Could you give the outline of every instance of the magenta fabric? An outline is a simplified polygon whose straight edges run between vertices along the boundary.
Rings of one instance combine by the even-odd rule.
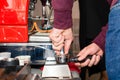
[[[52,0],[52,4],[54,11],[54,27],[58,29],[66,29],[72,27],[72,14],[73,0]]]
[[[105,42],[106,32],[108,28],[108,25],[107,25],[103,27],[101,32],[99,34],[92,42],[96,43],[104,52],[105,50]]]

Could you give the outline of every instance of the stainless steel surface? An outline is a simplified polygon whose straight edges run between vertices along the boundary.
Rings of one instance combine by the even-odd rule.
[[[57,63],[60,64],[66,64],[67,63],[69,58],[69,54],[64,54],[64,49],[62,47],[60,54],[59,55],[55,55]]]
[[[81,80],[80,76],[79,76],[79,73],[75,71],[71,71],[72,78],[71,79],[66,79],[64,78],[64,79],[59,79],[58,77],[46,77],[46,78],[43,78],[41,74],[42,74],[42,71],[40,69],[35,69],[33,68],[31,69],[31,72],[33,76],[31,77],[34,78],[34,79],[31,80],[34,80],[34,79],[36,80],[35,77],[39,78],[39,79],[37,79],[37,80]],[[57,73],[58,71],[56,71]],[[52,72],[51,73],[52,73]],[[62,73],[63,74],[63,73]]]
[[[68,65],[66,64],[57,65],[53,64],[54,65],[47,64],[49,65],[45,65],[42,73],[42,77],[45,78],[51,78],[64,79],[71,79],[72,78],[70,70]]]
[[[71,79],[71,73],[68,65],[66,64],[57,64],[55,58],[56,57],[48,57],[46,60],[42,73],[42,78],[55,78],[62,79],[66,78],[67,79]]]

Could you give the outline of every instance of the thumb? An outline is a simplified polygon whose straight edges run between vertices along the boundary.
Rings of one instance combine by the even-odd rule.
[[[67,54],[68,54],[71,44],[72,41],[70,40],[66,40],[64,44],[64,53]]]

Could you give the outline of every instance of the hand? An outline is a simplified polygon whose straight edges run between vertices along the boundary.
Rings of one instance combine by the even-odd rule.
[[[64,45],[64,36],[62,34],[64,30],[60,29],[53,28],[49,35],[50,38],[52,42],[53,48],[56,53],[60,53],[60,51],[63,47]]]
[[[85,62],[81,63],[76,63],[75,65],[82,67],[88,66],[91,67],[93,65],[97,65],[100,60],[100,59],[103,55],[103,51],[102,50],[97,44],[93,43],[92,43],[80,51],[78,55],[76,56],[79,56],[78,60],[80,61],[84,59],[89,55],[92,55],[92,58],[91,59],[87,59]]]
[[[54,50],[56,54],[59,54],[61,49],[64,47],[64,53],[67,54],[69,50],[71,44],[73,40],[73,39],[72,29],[71,28],[67,29],[64,30],[60,29],[53,28],[53,29],[49,36],[52,41],[53,47]]]

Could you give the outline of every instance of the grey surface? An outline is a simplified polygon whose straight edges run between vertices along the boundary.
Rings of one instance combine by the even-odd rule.
[[[35,75],[37,78],[39,75],[40,80],[60,80],[60,79],[54,78],[46,78],[44,79],[40,76],[42,75],[42,71],[40,69],[32,68],[31,71],[31,73]],[[62,80],[81,80],[81,78],[80,78],[78,73],[75,71],[70,72],[72,73],[73,78],[71,79],[61,79]],[[37,75],[36,76],[36,74],[37,74]],[[41,78],[42,78],[43,79],[41,79]]]

